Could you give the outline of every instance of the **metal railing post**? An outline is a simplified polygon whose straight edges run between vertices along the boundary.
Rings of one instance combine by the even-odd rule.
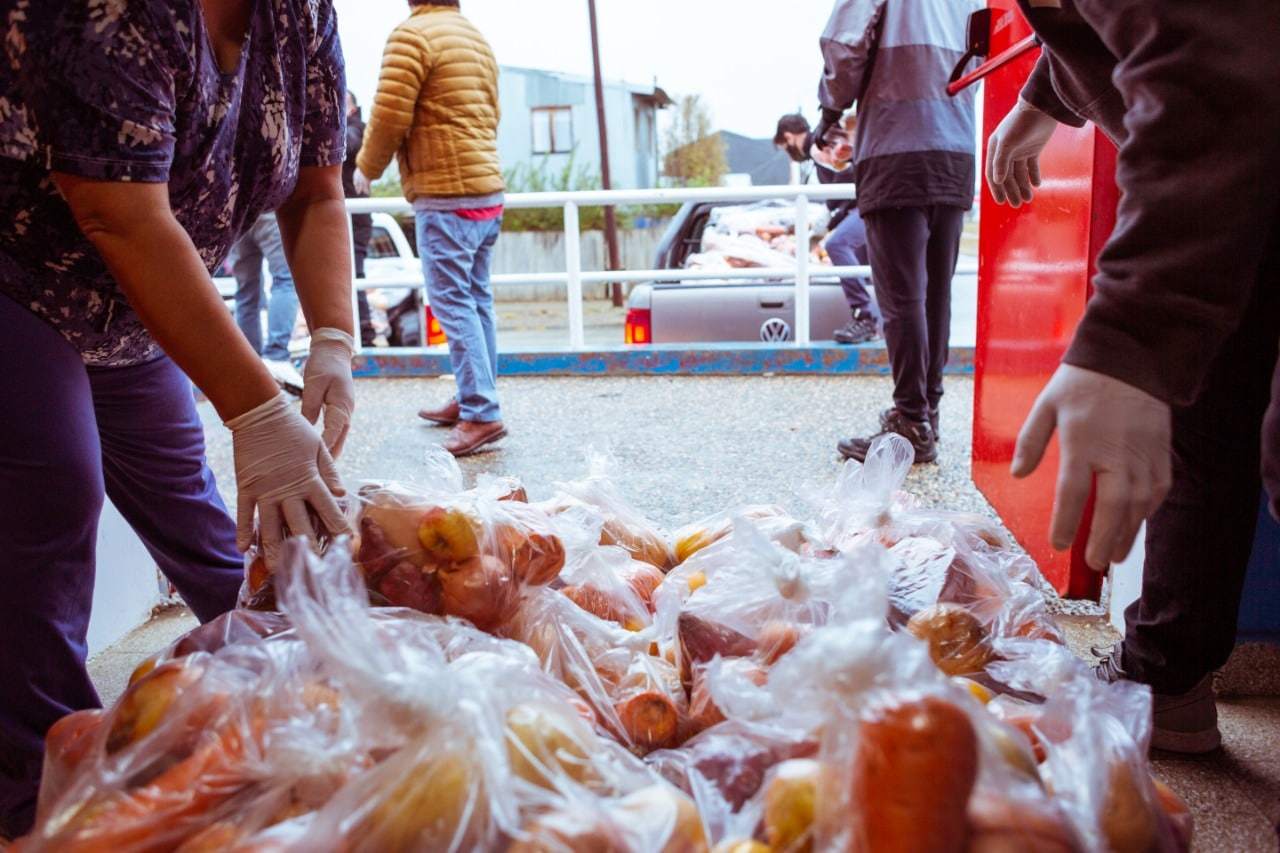
[[[797,346],[808,346],[810,342],[810,254],[809,247],[810,237],[808,196],[802,193],[797,196],[795,211],[796,275],[795,284],[795,342]]]
[[[360,354],[362,347],[362,338],[359,312],[358,293],[355,275],[356,269],[356,263],[354,237],[354,231],[350,213],[347,217],[348,246],[349,250],[351,281],[351,305],[355,345],[355,354]]]
[[[581,277],[581,249],[579,212],[578,205],[572,201],[567,201],[564,205],[564,219],[568,314],[570,349],[585,349],[582,282]]]

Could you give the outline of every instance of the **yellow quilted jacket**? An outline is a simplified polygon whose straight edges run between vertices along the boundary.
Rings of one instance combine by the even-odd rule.
[[[454,7],[427,5],[415,7],[410,17],[391,33],[385,49],[378,88],[357,161],[358,168],[372,181],[381,176],[394,154],[398,160],[405,197],[411,202],[418,197],[486,196],[505,189],[496,145],[499,116],[497,64],[486,38]]]

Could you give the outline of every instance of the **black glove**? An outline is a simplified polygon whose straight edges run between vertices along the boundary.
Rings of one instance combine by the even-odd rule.
[[[828,132],[834,127],[838,126],[843,116],[843,112],[823,106],[821,120],[814,132],[814,144],[820,149],[825,150],[831,143],[826,137]]]

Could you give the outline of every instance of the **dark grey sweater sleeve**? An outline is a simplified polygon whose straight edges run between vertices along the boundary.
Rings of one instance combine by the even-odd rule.
[[[1118,61],[1113,78],[1128,107],[1125,122],[1127,137],[1118,156],[1117,181],[1122,194],[1115,231],[1099,258],[1094,295],[1064,361],[1118,378],[1175,405],[1192,401],[1215,354],[1240,320],[1259,277],[1260,267],[1280,211],[1280,63],[1275,62],[1274,37],[1280,17],[1275,0],[1238,0],[1223,7],[1194,0],[1135,0],[1120,5],[1108,0],[1077,0],[1077,7]]]
[[[1047,114],[1060,123],[1079,128],[1085,124],[1085,119],[1079,116],[1064,103],[1057,93],[1052,83],[1051,60],[1048,47],[1042,47],[1042,52],[1033,70],[1021,92],[1021,98],[1032,106]]]
[[[820,40],[820,46],[824,61],[824,73],[819,85],[818,97],[822,106],[829,109],[843,111],[851,107],[862,95],[871,58],[875,50],[879,22],[886,0],[838,0]]]

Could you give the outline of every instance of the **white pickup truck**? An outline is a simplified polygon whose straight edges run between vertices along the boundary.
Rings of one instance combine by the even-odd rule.
[[[394,217],[386,213],[373,213],[371,234],[365,264],[365,282],[421,280],[421,266],[408,239]],[[389,339],[393,338],[390,315],[396,314],[396,308],[413,292],[409,287],[393,287],[367,288],[375,326],[385,330]],[[224,265],[223,275],[214,277],[214,283],[224,301],[233,302],[236,289],[236,281],[230,274],[229,266]],[[300,323],[300,331],[296,332],[291,349],[306,350],[306,327]],[[421,328],[422,312],[415,310],[411,323]],[[264,280],[270,279],[264,271]]]

